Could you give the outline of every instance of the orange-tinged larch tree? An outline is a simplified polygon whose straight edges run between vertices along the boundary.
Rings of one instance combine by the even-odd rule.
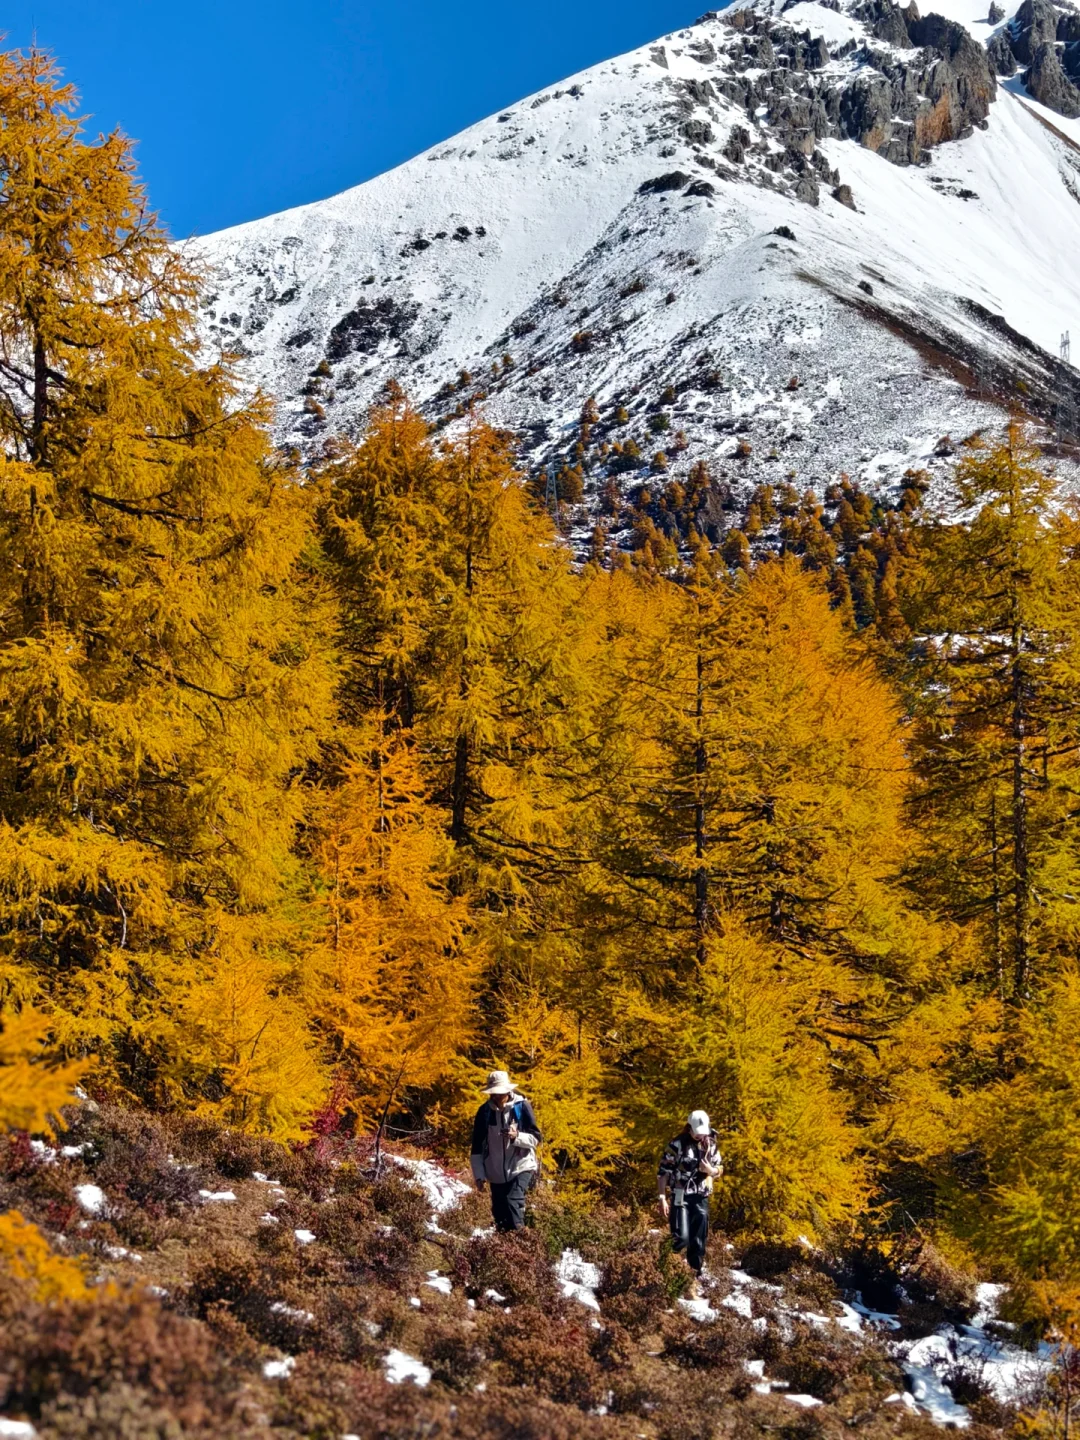
[[[542,1010],[552,1034],[573,1035],[575,1055],[589,1049],[590,1033],[581,1009],[566,1002],[569,976],[580,972],[580,942],[564,902],[566,881],[582,867],[580,816],[598,759],[597,702],[591,663],[603,640],[580,603],[583,584],[546,516],[535,509],[514,468],[507,440],[471,416],[461,434],[436,442],[399,394],[392,393],[359,447],[345,447],[321,472],[323,534],[340,604],[347,664],[342,691],[347,712],[364,738],[358,746],[343,735],[342,747],[369,774],[371,723],[415,762],[429,819],[450,842],[448,884],[469,908],[467,947],[483,957],[484,1023],[466,1048],[479,1065],[508,1064],[525,1080],[551,1060],[522,1039],[517,1017]],[[574,1064],[580,1085],[553,1086],[550,1108],[566,1103],[567,1124],[585,1089],[597,1104],[597,1068]],[[467,1063],[452,1074],[470,1079]],[[616,1137],[607,1132],[605,1160]]]
[[[476,992],[485,956],[466,898],[453,885],[453,848],[438,811],[427,803],[413,737],[376,713],[353,738],[353,756],[339,784],[323,793],[318,813],[317,882],[313,900],[316,944],[311,962],[309,1001],[340,1079],[345,1080],[355,1113],[369,1127],[417,1094],[445,1092],[457,1062],[476,1039]]]
[[[292,871],[291,846],[303,804],[298,781],[330,719],[332,676],[318,631],[329,630],[320,594],[308,572],[309,500],[268,448],[265,406],[239,404],[226,366],[200,362],[192,322],[199,281],[150,214],[123,136],[87,141],[51,60],[36,52],[0,57],[0,794],[0,991],[6,1008],[32,1003],[44,1011],[63,1054],[95,1057],[99,1078],[154,1102],[200,1100],[242,1124],[273,1114],[277,1133],[295,1133],[323,1086],[298,1003],[298,956],[281,909]],[[259,974],[258,995],[281,1024],[206,1023],[208,1000],[229,973]],[[246,1090],[232,1092],[242,1053]]]
[[[613,1064],[633,1068],[623,1102],[638,1146],[650,1154],[661,1141],[672,1114],[707,1092],[739,1165],[723,1191],[730,1223],[821,1231],[860,1211],[871,1177],[859,1154],[868,1112],[873,1108],[878,1049],[928,978],[936,941],[929,927],[906,909],[897,874],[905,851],[903,803],[908,771],[896,702],[818,580],[793,561],[771,561],[735,575],[701,552],[678,584],[660,580],[669,621],[624,663],[626,685],[649,699],[636,707],[641,740],[607,796],[600,826],[610,890],[598,915],[634,954],[615,1004]]]

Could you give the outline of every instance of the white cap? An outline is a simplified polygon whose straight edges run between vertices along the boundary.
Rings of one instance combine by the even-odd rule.
[[[692,1133],[696,1136],[704,1136],[709,1134],[711,1129],[710,1118],[704,1110],[697,1109],[691,1112],[688,1118],[688,1125]]]

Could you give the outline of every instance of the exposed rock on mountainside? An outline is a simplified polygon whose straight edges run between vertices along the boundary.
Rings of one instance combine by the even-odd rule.
[[[207,344],[240,351],[246,374],[279,400],[278,438],[311,454],[333,432],[358,426],[388,378],[396,378],[436,424],[452,424],[471,402],[520,435],[524,464],[555,469],[584,527],[644,471],[678,479],[704,460],[720,490],[736,496],[767,480],[821,489],[844,470],[871,490],[899,492],[906,471],[946,465],[939,441],[1000,423],[1010,407],[1048,419],[1080,409],[1076,372],[1055,357],[1061,332],[1080,325],[1080,277],[1066,263],[1080,240],[1080,125],[1073,125],[1073,68],[1080,53],[1080,14],[1048,0],[1026,0],[1011,18],[969,0],[944,0],[949,13],[924,15],[883,0],[744,2],[528,99],[395,170],[334,198],[199,241],[217,276],[206,326]],[[580,419],[590,396],[599,418],[583,446]]]

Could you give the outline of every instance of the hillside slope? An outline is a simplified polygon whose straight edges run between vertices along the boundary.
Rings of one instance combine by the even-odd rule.
[[[21,1135],[0,1138],[0,1205],[43,1227],[54,1258],[0,1274],[0,1434],[48,1440],[351,1440],[455,1440],[683,1440],[706,1436],[931,1440],[935,1421],[970,1429],[974,1440],[1006,1434],[1025,1406],[1037,1406],[1045,1390],[1046,1358],[987,1329],[996,1287],[976,1287],[927,1248],[909,1250],[899,1270],[874,1251],[830,1256],[809,1248],[758,1243],[735,1250],[714,1236],[704,1299],[681,1299],[689,1273],[644,1212],[569,1209],[549,1187],[533,1198],[529,1229],[507,1238],[491,1233],[487,1202],[428,1158],[392,1154],[377,1174],[370,1143],[331,1137],[291,1151],[197,1121],[87,1105],[73,1112],[59,1151]],[[32,1293],[58,1256],[79,1257],[99,1289],[92,1297],[43,1300]]]
[[[1080,318],[1080,274],[1071,262],[1080,239],[1080,124],[1037,104],[999,55],[1002,35],[1021,53],[1053,7],[1028,0],[1010,24],[976,19],[976,0],[951,0],[956,18],[925,17],[880,0],[860,5],[759,3],[718,14],[531,97],[392,171],[337,197],[213,235],[199,245],[216,272],[205,328],[209,344],[239,350],[246,376],[278,399],[278,438],[312,451],[326,434],[356,426],[390,376],[437,420],[479,393],[491,419],[519,431],[529,465],[570,459],[583,402],[595,395],[601,412],[623,403],[640,450],[661,448],[642,427],[663,396],[672,431],[686,433],[669,457],[677,472],[706,457],[737,490],[784,475],[817,487],[843,469],[884,490],[912,466],[933,466],[936,442],[996,421],[1010,404],[1050,418],[1077,375],[1057,362],[1059,336]],[[589,466],[584,495],[590,510],[606,477],[603,463]]]

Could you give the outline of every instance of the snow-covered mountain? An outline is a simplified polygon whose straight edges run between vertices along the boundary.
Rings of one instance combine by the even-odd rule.
[[[356,427],[391,376],[437,421],[479,393],[490,419],[518,431],[527,464],[572,462],[583,404],[594,396],[608,441],[635,440],[645,459],[620,458],[621,486],[661,448],[676,475],[703,457],[735,493],[765,478],[821,487],[842,470],[888,490],[910,466],[933,466],[943,438],[998,423],[1010,406],[1044,417],[1080,410],[1077,372],[1057,359],[1062,331],[1080,332],[1080,122],[1080,12],[1035,0],[1010,15],[980,0],[942,0],[946,15],[898,9],[890,0],[740,0],[725,10],[533,96],[390,172],[333,198],[222,232],[198,243],[215,270],[206,324],[207,343],[241,352],[246,375],[277,398],[279,439],[310,453],[326,435]],[[584,504],[610,481],[608,462],[591,457]]]

